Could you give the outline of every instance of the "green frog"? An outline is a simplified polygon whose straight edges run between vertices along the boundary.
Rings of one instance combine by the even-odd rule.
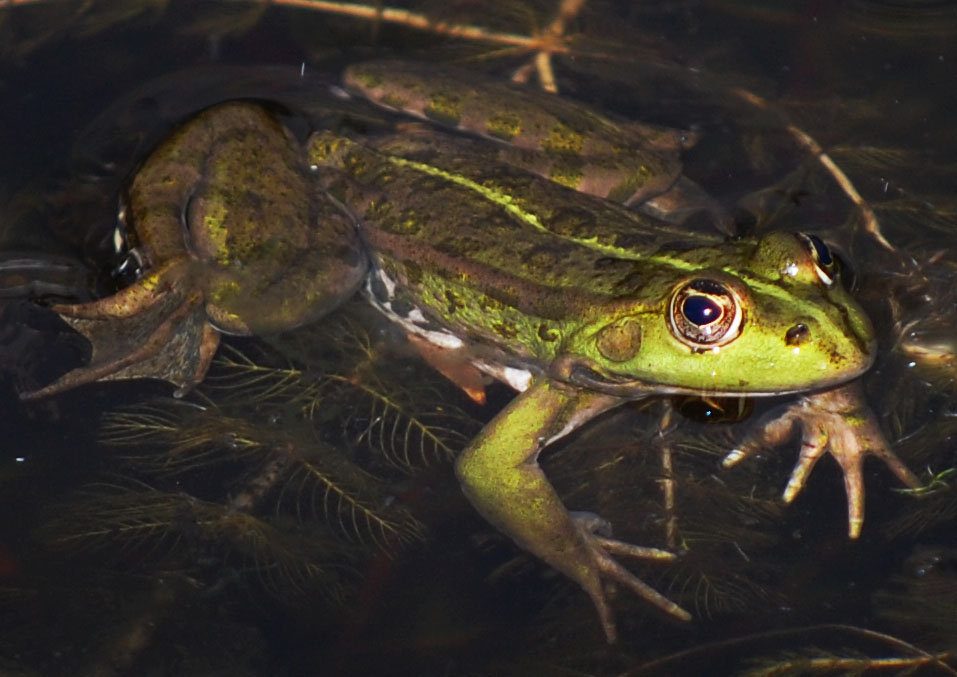
[[[908,487],[920,483],[890,449],[851,381],[871,367],[877,350],[870,320],[840,283],[838,264],[825,244],[813,234],[776,232],[757,239],[727,239],[716,233],[696,233],[550,179],[515,163],[500,142],[421,128],[360,139],[322,130],[301,144],[270,110],[254,102],[229,102],[204,110],[158,146],[133,178],[125,200],[126,237],[141,273],[133,284],[109,298],[54,308],[94,345],[90,364],[25,397],[35,398],[101,379],[155,377],[174,383],[182,394],[202,380],[222,333],[255,334],[294,328],[328,312],[361,288],[367,300],[453,369],[446,374],[485,373],[520,393],[478,433],[458,458],[455,470],[467,497],[482,515],[526,549],[577,582],[592,599],[609,642],[616,637],[605,581],[621,584],[673,617],[688,620],[689,614],[628,571],[615,557],[673,558],[671,553],[614,540],[591,520],[568,512],[536,461],[542,450],[614,406],[655,396],[681,394],[772,396],[806,392],[779,418],[764,424],[725,460],[728,466],[781,439],[795,424],[804,427],[804,447],[784,499],[793,500],[817,459],[828,451],[842,465],[848,495],[850,536],[859,535],[863,518],[862,459],[877,454]],[[520,98],[524,128],[541,128],[552,99]],[[653,168],[656,148],[675,146],[658,135],[635,146],[652,154],[637,164]],[[598,114],[583,107],[587,120]]]

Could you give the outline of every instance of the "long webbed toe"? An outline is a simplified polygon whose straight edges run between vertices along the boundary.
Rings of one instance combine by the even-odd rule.
[[[583,528],[582,535],[593,558],[601,577],[622,585],[639,597],[650,603],[676,619],[687,622],[691,620],[691,614],[677,604],[655,590],[619,563],[612,555],[669,562],[676,559],[676,555],[668,551],[635,545],[595,534]],[[586,588],[597,610],[607,638],[610,643],[616,641],[616,629],[613,616],[602,587],[599,586],[595,589]]]

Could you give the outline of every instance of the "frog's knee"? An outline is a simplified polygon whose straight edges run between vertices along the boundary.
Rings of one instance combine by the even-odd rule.
[[[466,449],[457,457],[454,467],[456,476],[460,483],[465,485],[470,483],[472,477],[476,474],[475,469],[476,465],[475,460],[475,455],[470,449]]]

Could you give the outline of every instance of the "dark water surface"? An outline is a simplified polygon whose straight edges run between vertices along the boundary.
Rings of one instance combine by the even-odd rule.
[[[650,584],[694,613],[689,625],[668,620],[622,589],[613,598],[621,641],[609,648],[590,603],[578,588],[520,551],[477,516],[460,494],[449,460],[511,395],[503,386],[490,387],[488,405],[477,406],[411,354],[380,317],[355,302],[317,326],[266,339],[228,339],[205,385],[180,402],[159,382],[98,383],[40,402],[20,403],[19,395],[86,359],[86,345],[33,300],[86,299],[125,283],[109,275],[118,193],[129,175],[172,126],[219,99],[258,98],[283,102],[296,129],[341,123],[372,130],[394,122],[382,113],[328,96],[343,64],[377,55],[452,63],[503,78],[528,61],[528,53],[312,11],[230,2],[0,4],[0,297],[0,435],[0,675],[439,675],[954,674],[957,669],[957,475],[957,387],[957,252],[956,9],[948,2],[741,2],[589,3],[569,26],[573,54],[553,58],[561,91],[623,116],[700,131],[700,142],[685,154],[686,173],[736,214],[745,235],[775,228],[812,231],[831,242],[846,264],[844,276],[874,321],[882,352],[863,386],[895,450],[932,488],[922,497],[905,494],[885,467],[872,459],[866,466],[867,518],[861,539],[848,541],[842,475],[830,459],[821,462],[797,502],[785,508],[778,499],[798,454],[797,439],[727,471],[719,461],[760,415],[789,399],[760,400],[742,421],[704,425],[700,401],[659,436],[664,402],[626,408],[591,424],[546,454],[543,467],[571,509],[597,511],[623,540],[682,551],[677,563],[628,565]],[[526,34],[550,22],[555,0],[530,3],[463,3],[461,10],[411,6],[441,19]],[[863,227],[864,219],[809,147],[808,137],[825,149],[874,212],[891,251]],[[674,505],[665,505],[662,478],[674,479]]]

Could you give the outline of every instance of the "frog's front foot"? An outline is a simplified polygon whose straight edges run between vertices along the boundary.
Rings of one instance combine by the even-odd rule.
[[[859,537],[864,521],[864,499],[863,464],[865,456],[871,454],[882,460],[902,483],[911,488],[921,487],[920,481],[894,453],[880,429],[874,414],[865,403],[858,383],[853,383],[830,390],[803,396],[778,416],[766,421],[748,435],[742,443],[725,457],[722,465],[729,467],[769,446],[778,444],[788,436],[797,424],[802,429],[802,446],[799,458],[783,495],[784,503],[790,503],[803,488],[815,464],[826,452],[831,454],[842,469],[848,504],[848,531],[850,539]]]
[[[677,556],[669,551],[635,545],[598,534],[595,519],[584,519],[578,515],[573,515],[574,522],[578,529],[590,561],[575,563],[582,572],[579,581],[590,597],[599,615],[606,637],[610,643],[616,641],[616,629],[613,615],[601,579],[607,579],[624,586],[640,597],[672,616],[683,621],[691,621],[691,614],[649,586],[617,562],[612,555],[659,561],[673,561]]]
[[[89,364],[69,372],[44,388],[21,394],[22,399],[34,399],[70,389],[76,386],[100,380],[139,378],[156,378],[165,380],[179,387],[181,394],[202,381],[218,345],[220,335],[208,322],[201,292],[190,282],[186,262],[172,261],[150,272],[132,285],[111,296],[85,304],[59,305],[52,307],[68,324],[91,342],[92,354]]]
[[[580,585],[593,601],[609,643],[616,640],[615,626],[605,587],[605,581],[617,582],[664,611],[681,620],[690,620],[688,613],[640,580],[616,561],[612,555],[671,561],[675,555],[664,551],[631,545],[600,534],[605,524],[600,519],[567,511],[536,460],[541,448],[622,401],[617,397],[576,389],[540,377],[495,417],[460,455],[456,464],[456,471],[466,496],[487,520],[508,535],[518,544]]]

